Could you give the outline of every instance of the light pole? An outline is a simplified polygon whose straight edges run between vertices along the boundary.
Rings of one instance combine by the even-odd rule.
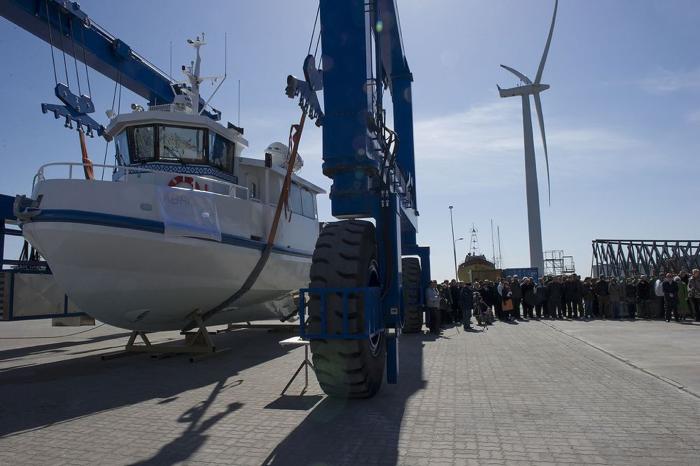
[[[455,240],[453,244],[454,244],[455,256],[456,254],[456,242],[458,242],[466,239],[464,237],[460,237]],[[458,266],[457,269],[457,281],[459,281],[458,270]]]
[[[453,244],[454,267],[455,271],[455,279],[458,280],[457,268],[456,251],[456,243],[454,233],[453,217],[452,213],[453,207],[451,204],[449,207],[450,214],[451,228]]]

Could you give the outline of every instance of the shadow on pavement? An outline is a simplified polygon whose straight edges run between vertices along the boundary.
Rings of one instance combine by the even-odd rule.
[[[165,445],[150,459],[132,464],[131,466],[139,466],[173,464],[188,460],[209,438],[205,432],[225,417],[243,406],[241,403],[234,402],[228,405],[226,409],[204,420],[204,416],[220,392],[226,388],[230,388],[232,384],[226,385],[225,380],[221,380],[216,385],[206,400],[192,407],[178,418],[178,422],[188,424],[184,432],[177,438]]]
[[[426,385],[422,374],[423,348],[426,342],[436,340],[434,335],[402,335],[400,342],[400,375],[398,385],[384,385],[378,395],[373,398],[364,400],[343,400],[326,398],[316,406],[306,419],[283,440],[264,461],[262,465],[291,465],[296,466],[319,465],[349,465],[380,464],[395,465],[398,461],[398,443],[406,405],[411,397]]]
[[[67,352],[70,347],[95,343],[108,340],[128,337],[131,332],[123,332],[121,333],[97,336],[90,338],[81,338],[78,340],[68,341],[61,341],[44,345],[29,346],[20,348],[16,348],[0,351],[0,361],[24,357],[33,355],[51,353],[62,353]],[[58,339],[62,337],[54,337]]]
[[[217,346],[234,350],[191,364],[183,356],[156,361],[147,355],[139,355],[104,362],[95,356],[80,357],[42,364],[12,368],[3,371],[0,380],[0,437],[31,429],[37,429],[104,411],[118,408],[154,399],[164,404],[173,401],[183,392],[213,384],[221,385],[217,391],[222,389],[225,381],[241,371],[287,354],[288,350],[278,344],[279,336],[260,330],[246,330],[217,335],[215,339]],[[197,418],[196,408],[192,408],[191,417]],[[193,432],[201,432],[200,425]]]

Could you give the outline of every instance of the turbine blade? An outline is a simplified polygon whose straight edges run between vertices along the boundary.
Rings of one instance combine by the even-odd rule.
[[[548,156],[548,151],[545,133],[545,129],[543,117],[542,106],[540,97],[540,93],[536,93],[533,95],[539,124],[545,155],[546,168],[547,174],[548,196],[548,202],[551,207],[551,195],[550,174]]]
[[[509,71],[515,75],[523,82],[527,84],[532,84],[532,83],[529,78],[520,72],[512,68],[505,65],[499,65],[503,68]]]
[[[555,0],[555,5],[554,12],[547,41],[541,60],[536,77],[535,82],[536,84],[540,84],[546,61],[552,38],[558,7],[558,0]]]

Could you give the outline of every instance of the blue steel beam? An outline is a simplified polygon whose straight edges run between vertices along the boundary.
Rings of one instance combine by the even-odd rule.
[[[0,5],[0,15],[33,35],[72,56],[97,71],[147,100],[150,105],[172,103],[175,93],[172,86],[178,84],[165,73],[132,50],[126,43],[108,32],[92,21],[76,2],[65,0],[1,0]],[[200,99],[200,106],[205,103]]]
[[[404,178],[411,185],[410,199],[412,208],[417,211],[413,122],[412,99],[411,85],[413,77],[406,59],[402,38],[397,7],[395,0],[378,0],[378,12],[376,20],[381,53],[382,70],[384,75],[382,79],[390,89],[392,99],[394,122],[394,129],[398,136],[399,143],[396,162]]]
[[[323,173],[333,180],[330,194],[333,216],[340,218],[374,217],[374,206],[378,204],[378,195],[371,186],[379,171],[379,162],[371,156],[368,138],[368,118],[370,111],[367,81],[368,76],[366,39],[369,33],[367,29],[364,0],[320,0],[320,13],[322,44],[324,115],[323,128]]]

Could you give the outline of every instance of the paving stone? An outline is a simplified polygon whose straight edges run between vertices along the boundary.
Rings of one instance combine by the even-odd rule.
[[[301,397],[302,380],[295,381],[286,397],[279,393],[302,359],[303,349],[283,349],[276,343],[289,335],[256,330],[244,330],[217,336],[217,346],[234,348],[230,352],[192,364],[183,356],[158,360],[142,355],[101,362],[97,355],[114,350],[125,341],[124,331],[106,327],[68,339],[5,340],[0,352],[0,464],[23,465],[135,464],[336,465],[473,465],[618,464],[651,465],[700,463],[700,398],[650,373],[656,366],[645,367],[646,372],[590,345],[575,322],[551,325],[534,321],[511,325],[499,323],[482,333],[466,333],[448,328],[440,339],[425,335],[404,335],[401,340],[401,370],[399,386],[385,386],[373,400],[337,401],[323,396],[312,374],[308,390]],[[655,330],[679,335],[679,331],[651,321],[639,326],[641,339]],[[58,335],[43,322],[21,324],[38,336]],[[154,343],[178,339],[176,332],[153,336]],[[9,328],[0,323],[0,337],[8,337]],[[606,340],[598,335],[594,344],[604,349]],[[694,363],[686,350],[683,365]],[[700,327],[687,327],[683,335]],[[673,351],[673,338],[665,351]]]

